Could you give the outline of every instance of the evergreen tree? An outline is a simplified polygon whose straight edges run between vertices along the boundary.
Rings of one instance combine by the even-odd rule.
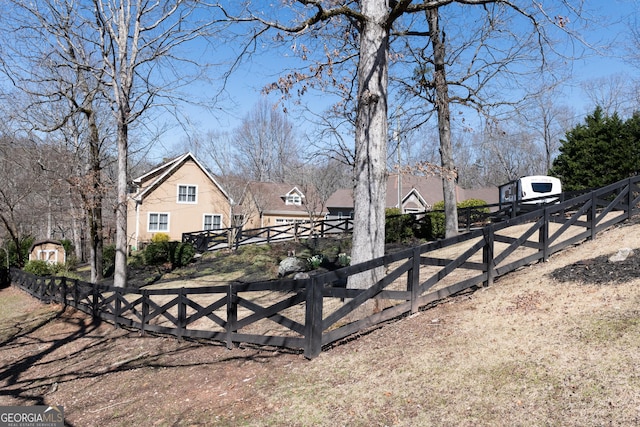
[[[567,132],[565,140],[561,141],[560,154],[555,160],[549,174],[562,179],[564,189],[568,191],[581,190],[601,187],[621,180],[637,173],[640,168],[640,115],[636,114],[626,121],[621,120],[616,112],[613,116],[607,116],[599,106],[592,115],[587,116],[584,123]]]

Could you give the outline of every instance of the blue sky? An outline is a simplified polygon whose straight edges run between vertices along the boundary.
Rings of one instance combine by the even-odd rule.
[[[573,108],[579,116],[583,116],[594,109],[580,88],[582,82],[598,78],[607,78],[612,75],[624,74],[631,78],[636,76],[635,68],[623,58],[627,53],[623,47],[628,46],[629,38],[628,23],[634,19],[640,9],[637,0],[621,0],[591,1],[586,2],[589,9],[586,14],[590,19],[588,31],[583,33],[587,42],[599,46],[612,45],[597,52],[587,52],[586,58],[564,64],[572,68],[572,78],[565,87],[564,91],[566,98],[561,101]],[[222,132],[232,132],[240,123],[244,115],[256,105],[262,95],[261,91],[266,84],[275,80],[287,68],[298,64],[293,54],[284,49],[275,52],[270,50],[266,41],[258,48],[259,52],[231,76],[227,88],[229,99],[214,106],[214,112],[208,112],[196,107],[187,107],[188,115],[197,123],[194,127],[203,132],[210,130]],[[164,155],[163,151],[180,152],[188,132],[176,127],[161,138],[158,154]],[[312,94],[301,100],[306,103],[319,115],[329,104],[332,98],[321,94]],[[213,95],[217,86],[208,87],[202,86],[197,89],[198,94]],[[577,53],[584,48],[576,42],[570,49]],[[306,125],[298,120],[295,125],[303,129]],[[274,101],[278,100],[278,95],[269,96]],[[291,110],[295,109],[294,105],[289,105]]]

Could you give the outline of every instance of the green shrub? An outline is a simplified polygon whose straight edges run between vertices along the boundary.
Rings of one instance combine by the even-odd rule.
[[[63,247],[64,247],[67,258],[69,258],[71,254],[73,254],[75,248],[71,240],[67,239],[60,240]]]
[[[170,263],[172,269],[178,268],[188,265],[192,260],[195,254],[195,248],[191,245],[187,243],[172,241],[174,242],[167,242],[162,241],[158,242],[153,242],[146,246],[143,253],[144,263],[148,265],[158,265],[166,263]]]
[[[147,265],[157,265],[165,263],[169,261],[169,253],[168,242],[153,242],[144,247],[143,253],[144,263]]]
[[[196,252],[194,247],[190,244],[182,242],[169,242],[170,251],[169,249],[170,261],[173,268],[178,268],[183,267],[189,264],[193,259]]]
[[[48,276],[52,275],[52,269],[50,265],[46,261],[42,260],[31,260],[26,263],[23,269],[26,272],[40,276]]]
[[[414,237],[415,236],[414,227],[416,221],[414,216],[406,214],[400,214],[400,210],[397,208],[389,208],[385,210],[385,239],[386,243],[397,242],[401,242]]]
[[[351,262],[351,257],[345,253],[339,253],[337,257],[337,264],[342,267],[350,266]]]
[[[444,207],[444,201],[439,201],[433,205],[433,211],[427,214],[428,230],[429,239],[445,238],[446,229]],[[479,199],[469,199],[457,204],[459,220],[466,220],[464,216],[469,212],[471,223],[472,223],[484,220],[489,212],[489,209],[485,206],[488,204],[484,201]],[[465,208],[473,208],[468,211]]]
[[[445,236],[446,227],[445,222],[444,205],[444,201],[441,201],[434,204],[431,212],[427,213],[428,221],[428,238],[433,240],[446,237]]]
[[[139,267],[144,265],[144,255],[142,251],[134,251],[128,258],[127,262],[129,266],[134,267]]]
[[[17,247],[14,240],[10,240],[7,247],[9,254],[9,262],[10,266],[14,266],[23,267],[27,261],[29,256],[29,251],[31,247],[35,240],[32,236],[27,236],[20,240]],[[6,264],[6,256],[1,258],[3,259],[2,265]]]
[[[311,269],[316,269],[322,266],[325,261],[325,257],[321,254],[317,254],[307,259],[309,265]]]

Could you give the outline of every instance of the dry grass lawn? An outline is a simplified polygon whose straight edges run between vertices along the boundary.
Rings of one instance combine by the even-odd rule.
[[[585,282],[583,273],[600,257],[626,247],[640,251],[640,225],[633,223],[610,229],[593,240],[554,255],[548,262],[526,267],[497,280],[493,286],[460,296],[408,318],[397,320],[327,350],[310,362],[299,354],[272,348],[241,347],[230,351],[217,344],[145,336],[105,324],[94,326],[83,314],[42,306],[15,289],[0,290],[0,405],[63,404],[69,426],[124,426],[137,425],[180,426],[563,426],[640,425],[640,276],[628,275],[622,280],[612,272],[617,266],[599,258],[601,275],[606,278],[610,267],[612,280]],[[563,268],[563,282],[551,275]],[[26,323],[29,313],[38,320]]]

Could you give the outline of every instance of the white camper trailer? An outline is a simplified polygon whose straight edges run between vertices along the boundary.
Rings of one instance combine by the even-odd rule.
[[[554,177],[544,176],[526,176],[502,185],[499,188],[499,198],[500,208],[514,203],[521,204],[542,204],[555,203],[559,201],[559,196],[562,192],[561,183],[560,179]]]

